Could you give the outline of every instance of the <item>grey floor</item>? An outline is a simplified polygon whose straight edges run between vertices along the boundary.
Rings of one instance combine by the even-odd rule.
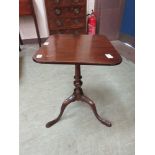
[[[24,45],[20,54],[20,112],[20,155],[134,155],[134,142],[135,138],[134,133],[134,112],[135,108],[134,101],[134,75],[135,67],[134,63],[123,57],[123,61],[120,65],[108,67],[109,66],[82,66],[83,86],[84,93],[96,102],[97,109],[100,116],[109,120],[113,123],[113,127],[109,128],[101,124],[95,117],[88,105],[80,102],[76,102],[68,106],[60,122],[49,129],[45,128],[45,124],[57,116],[59,112],[63,100],[71,94],[73,90],[73,86],[74,66],[70,65],[50,65],[38,64],[32,61],[32,56],[34,52],[38,47],[38,45]],[[119,51],[121,53],[125,52],[126,47],[118,41],[112,42]]]

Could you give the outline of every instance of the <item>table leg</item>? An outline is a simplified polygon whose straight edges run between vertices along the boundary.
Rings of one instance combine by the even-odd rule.
[[[23,45],[23,41],[22,41],[20,33],[19,34],[19,51],[21,51],[21,49],[20,45]]]
[[[38,24],[35,12],[34,8],[33,1],[31,1],[32,11],[32,13],[33,17],[36,30],[37,37],[38,39],[39,47],[41,47],[41,41],[40,34],[38,26]]]
[[[19,34],[19,41],[20,45],[23,45],[23,41],[22,41],[20,33]]]
[[[39,47],[41,47],[41,40],[38,26],[37,21],[35,13],[33,16],[34,20],[34,25],[35,23],[37,37],[38,39]]]
[[[50,127],[59,121],[65,109],[70,103],[75,101],[75,95],[74,94],[72,95],[64,101],[61,107],[60,113],[57,118],[47,123],[46,126],[48,129]]]
[[[75,73],[74,80],[75,78],[74,84],[75,88],[73,94],[74,95],[72,95],[64,101],[61,107],[61,110],[59,116],[55,119],[47,123],[46,126],[48,128],[50,127],[59,121],[64,111],[67,106],[68,105],[72,102],[77,101],[81,101],[86,103],[91,106],[92,109],[97,119],[103,124],[109,127],[113,126],[112,125],[111,122],[110,122],[106,120],[101,118],[97,112],[96,107],[94,102],[86,96],[84,94],[82,88],[81,89],[82,83],[81,78],[82,78],[80,69],[80,65],[75,65]]]
[[[109,121],[104,119],[99,116],[97,112],[95,103],[90,99],[86,96],[84,94],[81,98],[81,102],[82,101],[86,103],[91,106],[92,110],[93,110],[94,114],[99,121],[103,124],[109,127],[113,126],[112,125],[110,121],[109,123]]]

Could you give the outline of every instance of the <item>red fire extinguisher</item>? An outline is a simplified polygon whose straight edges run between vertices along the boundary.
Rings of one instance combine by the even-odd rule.
[[[89,15],[88,20],[88,34],[93,35],[97,34],[96,33],[96,25],[97,21],[96,23],[96,17],[94,12],[92,9],[92,13]]]

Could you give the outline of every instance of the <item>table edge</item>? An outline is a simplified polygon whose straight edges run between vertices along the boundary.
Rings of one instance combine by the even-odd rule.
[[[33,61],[40,64],[59,64],[63,65],[61,64],[68,65],[77,65],[75,64],[84,65],[90,65],[105,66],[113,66],[118,65],[122,62],[122,58],[120,55],[120,58],[118,62],[110,64],[108,62],[107,64],[105,63],[106,64],[100,63],[94,63],[80,62],[62,62],[64,61],[60,62],[43,62],[39,61],[41,62],[37,61],[33,56],[32,59]]]

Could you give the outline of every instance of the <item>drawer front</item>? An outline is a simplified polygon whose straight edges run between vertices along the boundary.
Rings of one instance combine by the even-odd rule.
[[[49,22],[49,28],[52,29],[65,29],[72,28],[85,27],[86,23],[85,18],[58,18],[54,19],[51,19]]]
[[[86,8],[83,6],[75,6],[73,7],[63,7],[65,8],[60,7],[56,7],[48,9],[47,12],[49,18],[66,17],[77,17],[86,16]]]
[[[51,7],[59,6],[63,6],[78,5],[85,4],[86,2],[86,0],[47,0],[45,1],[46,7],[52,8]]]
[[[19,14],[20,16],[25,15],[31,15],[32,13],[32,4],[30,0],[20,0],[19,3]]]
[[[51,29],[50,34],[77,34],[75,35],[82,34],[86,34],[86,29],[85,28],[82,28],[78,29],[73,29],[59,30],[52,30]]]

